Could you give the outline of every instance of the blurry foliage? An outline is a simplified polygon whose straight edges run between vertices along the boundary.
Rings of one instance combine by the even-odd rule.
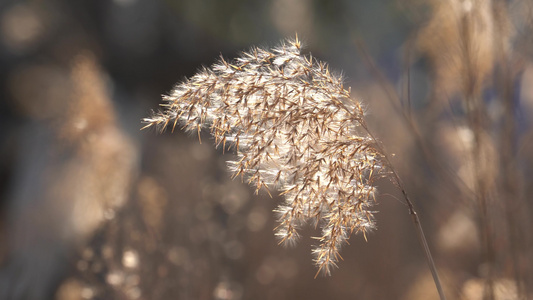
[[[437,299],[408,216],[388,182],[381,183],[376,216],[380,229],[368,236],[368,243],[355,238],[342,254],[344,261],[331,277],[312,279],[316,271],[310,263],[310,241],[303,240],[296,248],[279,247],[272,231],[276,227],[272,210],[281,199],[260,193],[259,198],[240,180],[231,180],[224,163],[233,156],[212,150],[210,137],[202,136],[203,144],[181,132],[159,135],[140,130],[140,121],[172,86],[222,55],[230,58],[254,44],[268,47],[297,32],[314,56],[330,63],[331,70],[343,70],[354,97],[367,102],[371,126],[387,148],[418,208],[450,298],[480,300],[487,286],[493,286],[494,299],[525,299],[533,286],[531,224],[533,209],[529,200],[533,194],[533,131],[530,127],[533,113],[533,5],[527,0],[380,1],[254,0],[210,1],[84,0],[16,1],[0,2],[0,299]],[[476,190],[483,192],[488,207],[483,225]],[[317,235],[312,227],[302,236]]]

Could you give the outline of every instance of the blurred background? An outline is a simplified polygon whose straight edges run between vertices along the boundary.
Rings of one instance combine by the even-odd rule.
[[[282,248],[274,237],[275,218],[272,212],[281,198],[254,192],[239,180],[232,180],[224,162],[233,156],[215,149],[207,133],[202,139],[179,132],[158,134],[151,130],[140,131],[142,118],[147,117],[173,85],[223,57],[230,59],[253,46],[274,47],[283,39],[298,36],[306,46],[304,51],[329,64],[331,69],[344,75],[354,98],[365,103],[371,130],[381,140],[417,208],[449,299],[531,299],[533,295],[532,258],[533,172],[533,2],[526,0],[380,0],[362,1],[340,0],[68,0],[0,1],[0,299],[439,299],[410,217],[396,188],[383,179],[376,205],[378,229],[365,238],[355,235],[341,253],[344,259],[330,277],[317,276],[310,252],[317,230],[305,228],[301,241],[293,248]]]

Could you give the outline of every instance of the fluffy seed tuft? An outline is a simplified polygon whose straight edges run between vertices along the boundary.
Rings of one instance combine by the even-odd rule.
[[[352,233],[365,233],[374,227],[373,212],[369,209],[372,204],[376,190],[373,184],[376,178],[383,175],[382,155],[376,146],[375,141],[367,132],[362,108],[360,103],[350,98],[349,92],[343,88],[342,77],[331,74],[326,64],[301,54],[300,41],[290,40],[271,50],[253,48],[231,63],[223,59],[210,68],[205,68],[187,81],[176,86],[169,95],[163,97],[165,110],[145,119],[146,127],[155,126],[162,130],[171,125],[173,130],[178,123],[185,131],[198,132],[207,127],[213,136],[217,147],[235,149],[237,159],[228,163],[234,177],[242,177],[258,190],[265,187],[269,193],[276,188],[284,196],[284,202],[276,211],[279,223],[275,234],[284,245],[294,243],[299,237],[298,230],[304,223],[311,222],[321,227],[322,233],[313,252],[319,271],[329,274],[340,258],[340,248]]]

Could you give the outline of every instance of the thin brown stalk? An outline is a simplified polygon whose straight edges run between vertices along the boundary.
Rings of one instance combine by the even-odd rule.
[[[227,144],[236,151],[237,159],[229,163],[233,176],[245,179],[257,189],[278,190],[285,200],[276,210],[279,223],[275,234],[283,244],[294,243],[299,237],[299,229],[306,223],[318,224],[322,231],[322,236],[315,238],[320,242],[312,251],[319,272],[328,274],[341,258],[340,249],[347,241],[351,234],[361,232],[366,239],[366,232],[374,228],[372,205],[375,199],[376,188],[373,184],[377,178],[391,176],[403,193],[414,221],[441,299],[445,299],[418,217],[397,176],[376,138],[368,131],[361,103],[351,98],[349,90],[345,90],[341,77],[331,73],[326,64],[311,57],[302,55],[300,42],[296,37],[271,50],[254,48],[231,63],[222,59],[211,68],[206,68],[187,81],[176,86],[170,95],[164,97],[165,110],[145,119],[146,127],[156,126],[163,130],[169,125],[180,124],[185,130],[198,133],[204,128],[209,129],[217,146],[223,147]]]
[[[403,184],[399,176],[388,157],[388,156],[378,143],[377,147],[381,149],[385,163],[389,168],[391,172],[391,179],[393,183],[401,192],[407,206],[417,233],[417,236],[424,252],[424,254],[434,282],[440,298],[440,300],[446,300],[446,298],[435,263],[422,227],[420,220],[416,211],[413,203],[408,196]],[[371,132],[367,128],[368,133],[372,136]]]
[[[479,207],[479,222],[481,237],[483,248],[483,259],[487,267],[487,271],[483,299],[490,300],[495,300],[494,283],[494,276],[495,254],[493,242],[493,230],[489,213],[488,194],[489,185],[486,171],[484,167],[484,162],[487,158],[485,154],[484,142],[482,141],[486,126],[485,124],[486,108],[480,96],[481,86],[484,77],[478,75],[480,67],[478,66],[479,62],[475,59],[479,46],[472,43],[473,37],[472,26],[477,20],[473,19],[470,15],[466,14],[459,19],[459,27],[463,64],[463,74],[464,78],[462,90],[466,107],[469,127],[473,135],[473,144],[471,149],[472,171],[474,178],[474,187],[476,202]]]

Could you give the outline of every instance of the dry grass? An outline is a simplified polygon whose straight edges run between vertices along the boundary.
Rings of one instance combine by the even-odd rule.
[[[374,227],[372,205],[376,191],[374,180],[384,174],[381,151],[376,146],[376,141],[367,133],[362,105],[349,97],[349,93],[343,86],[341,77],[333,75],[324,63],[302,55],[300,42],[295,38],[270,51],[255,48],[231,63],[221,60],[210,69],[205,69],[186,82],[176,86],[170,95],[164,97],[164,111],[144,120],[150,126],[158,126],[161,131],[170,124],[174,128],[179,123],[185,130],[198,133],[204,128],[209,128],[218,146],[234,148],[237,154],[237,160],[229,162],[229,166],[235,177],[241,176],[258,189],[264,188],[269,192],[274,188],[280,191],[285,200],[276,210],[279,224],[275,232],[281,243],[290,244],[299,239],[298,229],[307,222],[322,227],[319,245],[312,251],[319,270],[329,274],[340,258],[339,250],[352,233],[365,233]]]

